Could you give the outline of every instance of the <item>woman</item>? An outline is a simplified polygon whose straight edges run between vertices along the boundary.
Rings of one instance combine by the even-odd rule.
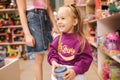
[[[27,47],[27,51],[29,52],[33,52],[35,57],[34,68],[35,72],[36,80],[43,80],[42,61],[43,62],[44,57],[44,53],[46,53],[46,50],[47,52],[49,41],[52,41],[51,40],[51,39],[49,40],[48,38],[48,37],[51,38],[51,35],[50,34],[51,28],[49,24],[49,17],[52,22],[53,27],[54,25],[53,29],[54,27],[53,31],[57,30],[55,29],[55,25],[56,26],[54,18],[50,5],[50,1],[48,0],[16,0],[17,2],[17,4],[18,8],[21,21],[22,26],[24,31]]]

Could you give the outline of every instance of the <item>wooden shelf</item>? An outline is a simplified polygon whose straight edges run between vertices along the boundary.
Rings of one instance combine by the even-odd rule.
[[[118,29],[120,29],[120,11],[119,13],[115,13],[111,15],[104,18],[92,20],[85,23],[88,28],[89,31],[89,28],[93,28],[96,29],[97,35],[96,33],[96,37],[99,37],[104,35],[107,34],[114,32]],[[103,64],[106,59],[106,57],[109,57],[115,61],[119,63],[120,63],[120,59],[118,57],[117,59],[117,55],[116,57],[117,53],[113,55],[110,51],[107,50],[107,51],[103,49],[99,49],[102,47],[100,46],[100,48],[98,48],[99,46],[97,46],[96,42],[95,44],[93,40],[88,40],[91,45],[95,47],[96,47],[97,51],[97,62],[98,60],[97,66],[98,64],[97,68],[97,72],[101,78],[101,80],[103,80],[103,76],[102,78],[103,72]],[[88,0],[86,1],[86,5],[87,11],[86,9],[87,14],[95,14],[96,11],[95,10],[96,1],[94,0]]]
[[[89,42],[93,47],[97,48],[97,43],[91,41]]]
[[[9,43],[5,42],[7,43],[0,43],[0,45],[14,45],[25,44],[25,42],[15,42]]]
[[[6,35],[6,33],[0,33],[0,36]]]
[[[120,63],[120,59],[118,59],[115,55],[111,57],[113,58],[111,59],[113,59],[119,63]]]
[[[89,37],[87,38],[89,43],[94,47],[97,48],[97,44],[94,40],[94,37]]]
[[[97,34],[98,38],[99,36],[103,36],[104,34],[108,34],[114,32],[118,29],[120,29],[120,13],[116,13],[112,15],[105,18],[99,19],[97,21]],[[98,49],[98,72],[101,76],[103,72],[102,70],[103,64],[106,59],[107,56],[111,57],[113,60],[119,63],[120,63],[120,61],[117,57],[110,54],[110,52],[105,52],[102,50]]]
[[[1,33],[0,34],[0,38],[4,38],[0,40],[0,46],[6,49],[9,48],[6,46],[10,45],[12,49],[12,46],[15,46],[15,49],[17,49],[17,46],[22,46],[21,50],[24,52],[26,47],[25,46],[26,43],[24,37],[25,36],[23,30],[22,25],[20,23],[18,9],[17,9],[15,5],[13,9],[11,5],[10,8],[4,8],[5,7],[7,6],[7,3],[5,3],[5,6],[3,6],[4,9],[0,9],[0,13],[3,14],[1,18],[3,18],[3,21],[1,23],[0,27]],[[9,80],[5,78],[6,79],[1,79],[2,77],[1,75],[0,80]],[[12,56],[9,57],[16,57],[14,55]],[[11,79],[14,80],[20,80],[18,79]],[[17,33],[21,33],[22,34],[17,34]],[[8,71],[4,72],[6,73],[7,72],[8,74]],[[5,51],[3,50],[5,49],[1,50],[1,51]],[[8,55],[5,57],[10,56]],[[6,20],[6,19],[10,19],[8,20]],[[6,75],[2,76],[5,77],[5,76]],[[4,18],[5,20],[4,22]],[[12,22],[11,20],[12,18]],[[8,24],[10,25],[7,25]],[[6,36],[3,36],[4,35]]]
[[[0,26],[0,28],[22,28],[22,26],[20,25],[15,25],[11,26]]]
[[[24,34],[20,33],[22,34],[13,34],[14,37],[19,36],[24,36]]]
[[[18,9],[0,9],[0,12],[9,12],[14,11],[18,11]]]
[[[100,21],[112,20],[116,18],[119,18],[120,17],[120,13],[115,13],[109,16],[104,18],[98,19]]]
[[[119,60],[116,56],[116,54],[111,54],[108,52],[103,52],[103,50],[100,50],[100,51],[114,60],[119,63],[120,63],[120,58]]]
[[[97,22],[97,19],[92,20],[88,21],[88,23],[93,23]]]

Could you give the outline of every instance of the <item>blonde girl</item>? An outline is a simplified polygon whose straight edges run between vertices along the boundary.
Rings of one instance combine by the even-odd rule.
[[[63,75],[64,80],[85,80],[85,78],[84,73],[87,72],[90,66],[93,59],[92,57],[92,53],[88,42],[85,37],[83,29],[83,25],[82,18],[81,14],[80,9],[73,5],[66,5],[61,7],[60,7],[58,11],[57,18],[57,26],[60,32],[60,36],[56,37],[52,43],[51,43],[48,55],[48,61],[49,63],[52,67],[52,80],[56,80],[56,73],[55,75],[54,70],[56,67],[65,66],[68,68],[66,72]]]

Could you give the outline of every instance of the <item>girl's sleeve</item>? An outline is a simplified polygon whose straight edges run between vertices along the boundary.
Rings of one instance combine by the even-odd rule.
[[[78,57],[79,60],[75,63],[73,68],[77,76],[78,73],[79,74],[83,74],[87,71],[88,71],[89,68],[93,59],[92,54],[92,50],[91,52],[90,46],[88,42],[85,43],[85,49],[84,47],[83,53],[81,53]]]
[[[51,65],[51,63],[54,59],[57,63],[58,61],[58,56],[57,52],[58,40],[59,40],[57,36],[52,43],[51,45],[50,43],[50,47],[48,53],[47,59],[49,64]]]

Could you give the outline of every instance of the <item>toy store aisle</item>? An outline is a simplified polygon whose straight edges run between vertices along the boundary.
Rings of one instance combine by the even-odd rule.
[[[20,60],[20,64],[21,74],[21,79],[19,80],[35,80],[34,76],[33,65],[33,60]],[[93,63],[89,70],[86,74],[87,80],[92,80],[92,79],[96,80],[100,80],[100,78],[98,76],[96,71],[94,70],[96,70],[94,65]],[[46,56],[45,55],[44,64],[44,68],[43,66],[44,72],[44,80],[50,80],[51,71],[51,67],[49,65],[46,60]]]

